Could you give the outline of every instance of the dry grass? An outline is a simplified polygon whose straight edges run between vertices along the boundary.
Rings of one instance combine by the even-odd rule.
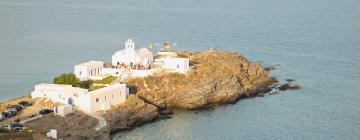
[[[113,76],[109,76],[107,77],[102,80],[97,80],[93,81],[93,84],[110,84],[117,78]]]
[[[107,77],[102,80],[97,80],[93,81],[93,82],[89,89],[91,91],[102,88],[104,88],[106,84],[110,84],[117,78],[113,76],[109,76]],[[98,86],[94,85],[97,84],[98,84]]]
[[[18,132],[14,133],[12,132],[9,132],[5,133],[0,133],[0,140],[35,140],[32,135],[31,133],[22,132]]]
[[[143,100],[142,100],[137,96],[133,94],[130,94],[127,99],[126,101],[126,105],[130,107],[133,107],[139,105],[144,105],[145,104]]]
[[[178,57],[183,58],[190,58],[193,54],[193,53],[186,51],[176,51]]]

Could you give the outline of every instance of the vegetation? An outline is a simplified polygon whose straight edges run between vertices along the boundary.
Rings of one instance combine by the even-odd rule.
[[[98,89],[106,87],[107,86],[101,85],[102,86],[96,85],[92,85],[89,87],[89,91],[93,91]]]
[[[93,82],[92,80],[82,81],[81,81],[77,78],[76,78],[75,74],[71,73],[65,73],[63,74],[62,74],[54,78],[53,81],[54,84],[59,84],[72,85],[74,87],[80,87],[85,89],[89,89]]]
[[[105,85],[110,84],[117,78],[113,76],[109,76],[107,77],[102,80],[96,80],[91,82],[91,84],[88,89],[90,90],[94,90],[99,89],[105,87]]]
[[[144,104],[144,101],[142,100],[137,96],[133,94],[130,94],[127,99],[126,102],[127,105],[131,107],[134,107],[135,106]]]
[[[76,78],[75,74],[71,73],[63,73],[65,74],[61,74],[61,75],[54,78],[53,81],[54,84],[61,84],[72,85],[74,87],[78,87],[80,84],[80,80],[77,78]]]
[[[109,76],[107,77],[102,80],[96,80],[92,83],[97,84],[110,84],[117,78],[113,76]]]
[[[86,81],[82,81],[79,83],[79,87],[86,89],[89,89],[91,86],[93,82],[92,80],[88,80]]]
[[[191,52],[183,51],[178,51],[176,52],[178,57],[183,58],[188,58],[193,55]]]

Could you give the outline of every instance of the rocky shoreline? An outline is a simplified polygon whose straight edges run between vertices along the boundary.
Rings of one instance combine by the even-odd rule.
[[[66,140],[75,139],[104,140],[109,140],[111,133],[131,129],[137,126],[163,118],[169,118],[172,114],[171,109],[178,109],[193,110],[211,107],[224,104],[229,104],[234,103],[243,98],[256,97],[263,97],[267,94],[275,94],[281,91],[291,89],[298,89],[301,87],[289,85],[294,80],[289,80],[287,84],[279,85],[276,78],[268,76],[269,71],[273,68],[264,68],[259,64],[251,62],[238,53],[211,50],[207,51],[194,53],[190,52],[177,52],[180,57],[189,57],[192,69],[186,75],[175,73],[160,73],[143,78],[135,78],[127,80],[126,83],[130,88],[133,96],[138,100],[136,104],[132,104],[128,103],[115,107],[103,114],[107,125],[98,131],[94,130],[98,121],[94,118],[78,111],[71,114],[66,117],[62,117],[50,115],[46,116],[41,119],[26,123],[25,125],[36,130],[42,134],[46,134],[50,129],[57,129],[59,138]]]

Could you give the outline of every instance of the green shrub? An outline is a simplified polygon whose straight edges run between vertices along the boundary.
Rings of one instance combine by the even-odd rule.
[[[82,81],[79,83],[79,87],[86,89],[89,89],[91,86],[93,82],[92,80],[88,80],[86,81]]]
[[[65,74],[61,74],[61,75],[54,78],[53,81],[54,84],[62,84],[71,85],[75,87],[78,87],[80,83],[80,80],[77,78],[76,78],[75,74],[71,73],[63,73]]]

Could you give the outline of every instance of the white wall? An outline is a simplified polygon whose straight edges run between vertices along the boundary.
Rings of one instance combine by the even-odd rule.
[[[115,53],[112,57],[112,65],[116,66],[119,61],[120,64],[123,63],[127,65],[129,65],[131,63],[136,64],[140,59],[136,54],[136,53],[129,54],[123,53]],[[124,50],[123,52],[125,52]]]
[[[153,74],[154,72],[154,70],[131,70],[131,75],[129,76],[134,77],[146,77]]]
[[[91,98],[90,94],[84,94],[86,95],[82,95],[77,98],[75,98],[74,103],[74,104],[77,108],[78,109],[85,112],[92,112],[91,107]]]
[[[40,84],[35,86],[35,90],[32,92],[31,93],[32,98],[45,98],[49,99],[54,102],[59,102],[64,104],[68,104],[70,98],[74,103],[74,99],[78,97],[87,93],[87,89],[77,88],[78,87],[73,87],[70,85],[49,84],[48,84]]]
[[[55,106],[54,109],[54,115],[59,115],[63,117],[64,117],[68,114],[73,112],[73,110],[72,105],[62,105],[60,106]]]
[[[82,81],[88,80],[89,78],[88,72],[86,67],[80,66],[75,66],[74,69],[74,73],[76,76],[78,78]]]
[[[78,98],[75,105],[81,110],[86,112],[91,113],[101,110],[105,110],[110,109],[111,106],[120,104],[124,102],[125,102],[129,92],[128,89],[125,84],[114,84],[104,88],[89,92],[87,95],[84,95]]]
[[[90,61],[80,64],[74,66],[74,73],[78,79],[79,78],[82,81],[90,79],[93,77],[94,77],[98,76],[102,74],[102,71],[104,63],[101,61]]]
[[[153,58],[153,54],[151,53],[152,54],[148,54],[140,57],[140,61],[138,63],[145,66],[148,65],[153,64],[154,59]]]
[[[189,68],[189,59],[187,58],[164,58],[163,61],[164,65],[163,63],[163,69],[170,71],[179,72],[179,73],[183,73],[185,74]]]
[[[106,74],[104,75],[109,74],[113,76],[119,76],[123,73],[124,69],[109,68],[103,68],[102,73],[102,74]]]
[[[121,84],[117,83],[94,91],[89,92],[85,89],[77,88],[70,85],[46,84],[40,84],[35,86],[35,90],[31,94],[32,98],[47,98],[54,102],[59,102],[67,105],[70,97],[72,100],[72,104],[76,106],[80,110],[85,112],[92,113],[101,110],[105,110],[110,109],[111,106],[120,104],[126,101],[126,99],[129,93],[129,89],[126,86],[126,84]]]

